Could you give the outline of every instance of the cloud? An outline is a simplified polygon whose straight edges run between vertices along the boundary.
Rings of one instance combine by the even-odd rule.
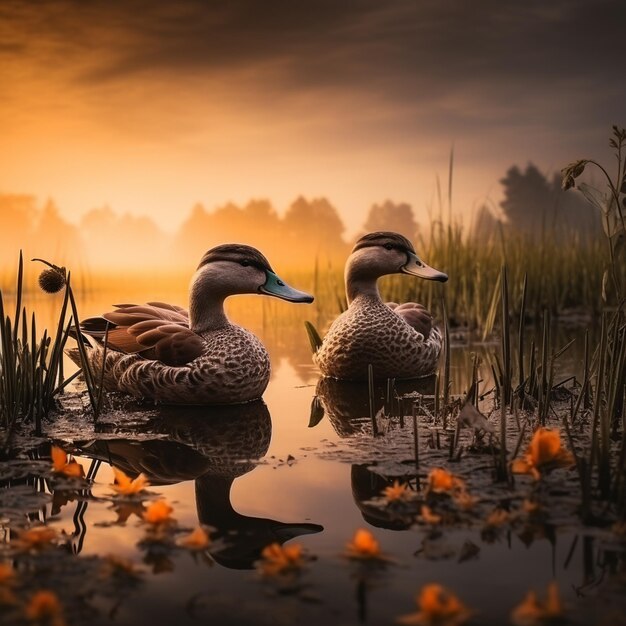
[[[0,117],[11,121],[4,136],[4,153],[24,162],[24,180],[30,175],[35,153],[42,171],[50,170],[50,155],[61,149],[72,165],[90,159],[89,180],[101,175],[104,190],[113,179],[120,195],[133,182],[140,198],[154,171],[168,172],[175,160],[181,162],[175,178],[194,192],[205,184],[204,169],[212,169],[214,188],[230,176],[233,189],[241,185],[242,173],[266,194],[290,179],[313,193],[342,193],[346,203],[360,191],[359,202],[377,184],[411,189],[413,172],[421,167],[429,175],[446,161],[450,143],[455,140],[471,166],[484,165],[483,177],[495,181],[514,160],[523,164],[530,158],[557,164],[598,144],[613,123],[625,123],[626,82],[621,79],[626,4],[621,0],[475,0],[466,3],[455,0],[229,0],[130,0],[126,2],[50,0],[44,3],[5,0],[0,6]],[[52,174],[41,175],[53,193]]]

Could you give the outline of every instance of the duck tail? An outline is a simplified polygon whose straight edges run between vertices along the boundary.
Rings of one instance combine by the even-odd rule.
[[[318,332],[312,323],[308,321],[304,322],[305,327],[309,340],[311,347],[313,355],[319,350],[322,345],[323,341]]]

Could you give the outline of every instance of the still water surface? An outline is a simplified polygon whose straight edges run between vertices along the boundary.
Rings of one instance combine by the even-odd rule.
[[[444,528],[441,537],[423,525],[406,526],[382,506],[370,503],[396,477],[423,481],[430,468],[446,463],[447,451],[428,448],[431,426],[426,417],[420,418],[420,466],[416,470],[411,417],[381,421],[380,436],[373,438],[366,389],[347,391],[319,384],[301,322],[308,314],[248,298],[232,307],[232,318],[257,333],[271,352],[273,375],[262,402],[223,409],[157,408],[113,405],[95,426],[91,419],[71,411],[48,428],[54,440],[72,445],[86,471],[97,469],[91,498],[84,502],[71,501],[60,507],[46,506],[47,523],[73,536],[73,548],[83,556],[115,554],[132,560],[145,570],[141,583],[116,599],[100,600],[99,612],[92,622],[123,624],[321,624],[391,624],[397,616],[415,611],[414,597],[424,584],[436,582],[448,587],[475,612],[470,624],[507,624],[511,611],[532,588],[543,595],[549,582],[556,579],[573,624],[610,624],[619,611],[616,588],[623,590],[624,564],[607,546],[605,534],[579,527],[572,517],[528,538],[507,527],[489,538],[482,535],[480,523]],[[143,470],[151,480],[150,490],[171,502],[178,525],[192,530],[200,523],[212,527],[208,559],[181,550],[155,555],[140,544],[146,531],[132,507],[120,511],[111,504],[112,463],[133,475]],[[280,593],[273,584],[264,582],[253,568],[263,546],[273,542],[300,542],[315,559],[308,566],[295,593]],[[381,569],[361,567],[342,558],[344,547],[359,527],[371,530],[393,563]],[[504,486],[492,487],[489,456],[476,463],[459,462],[452,470],[465,478],[471,491],[484,497],[489,507],[512,496]],[[486,362],[497,345],[468,347],[461,339],[453,350],[453,393],[467,390],[472,352],[481,352]],[[110,298],[88,298],[81,303],[81,313],[86,316],[106,310]],[[578,352],[562,368],[576,369]],[[317,413],[311,418],[311,404],[318,394]],[[175,294],[169,301],[184,303],[184,294]],[[483,387],[488,387],[487,367]]]

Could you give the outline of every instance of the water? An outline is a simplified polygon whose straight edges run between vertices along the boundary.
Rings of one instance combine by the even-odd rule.
[[[47,460],[34,471],[46,480],[27,480],[49,496],[42,506],[35,500],[29,518],[43,520],[63,534],[62,541],[77,557],[63,570],[61,557],[26,586],[54,588],[63,600],[69,623],[162,624],[192,624],[209,621],[220,624],[387,624],[415,609],[414,597],[423,585],[435,582],[446,586],[474,611],[471,624],[504,624],[530,588],[543,595],[549,582],[556,579],[571,622],[581,624],[613,624],[623,610],[624,558],[610,531],[580,527],[575,518],[575,476],[561,469],[549,477],[539,496],[546,504],[547,520],[534,524],[523,518],[491,533],[484,533],[484,516],[500,503],[518,512],[522,497],[534,490],[529,480],[519,479],[516,492],[492,483],[490,454],[468,454],[450,468],[467,481],[468,489],[482,500],[463,522],[436,529],[399,518],[395,512],[374,499],[397,477],[422,486],[429,468],[447,463],[447,439],[441,431],[441,449],[428,446],[436,431],[423,416],[419,421],[420,465],[416,469],[411,412],[377,420],[378,437],[373,437],[366,389],[318,383],[299,318],[277,324],[258,322],[265,316],[256,301],[251,309],[233,311],[266,342],[272,355],[273,375],[262,402],[223,409],[199,409],[139,407],[114,401],[96,425],[85,415],[75,397],[70,397],[66,413],[47,429],[57,443],[75,451],[79,462],[96,478],[90,491],[63,490],[69,484],[51,479]],[[210,527],[211,545],[205,554],[145,545],[146,525],[139,519],[140,505],[122,506],[112,498],[112,463],[133,475],[142,470],[151,480],[150,492],[171,502],[178,529],[192,529],[200,523]],[[275,541],[301,544],[315,558],[289,589],[262,578],[253,567],[263,547]],[[372,531],[391,560],[385,567],[368,567],[351,562],[341,554],[358,527]],[[99,579],[99,569],[89,570],[91,562],[110,554],[129,559],[143,571],[138,580],[117,584]],[[467,386],[471,350],[481,352],[485,361],[497,346],[460,346],[454,349],[455,394]],[[106,303],[93,299],[82,304],[85,316],[101,310]],[[81,571],[78,562],[86,563],[81,583],[74,581]],[[578,353],[562,369],[576,368]],[[386,390],[381,387],[376,393],[380,406]],[[312,414],[311,405],[316,394],[320,400]],[[5,494],[24,480],[13,480]],[[428,382],[420,384],[420,391],[428,391]],[[472,433],[463,433],[466,444]]]

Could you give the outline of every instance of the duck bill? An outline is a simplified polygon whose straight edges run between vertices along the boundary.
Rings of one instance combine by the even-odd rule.
[[[301,303],[312,303],[315,299],[311,295],[293,288],[288,285],[272,272],[266,270],[266,281],[259,289],[259,293],[277,297],[290,302]]]
[[[408,259],[407,263],[401,267],[400,272],[416,276],[429,280],[433,280],[442,282],[446,282],[448,279],[448,275],[427,265],[413,253],[407,253]]]

